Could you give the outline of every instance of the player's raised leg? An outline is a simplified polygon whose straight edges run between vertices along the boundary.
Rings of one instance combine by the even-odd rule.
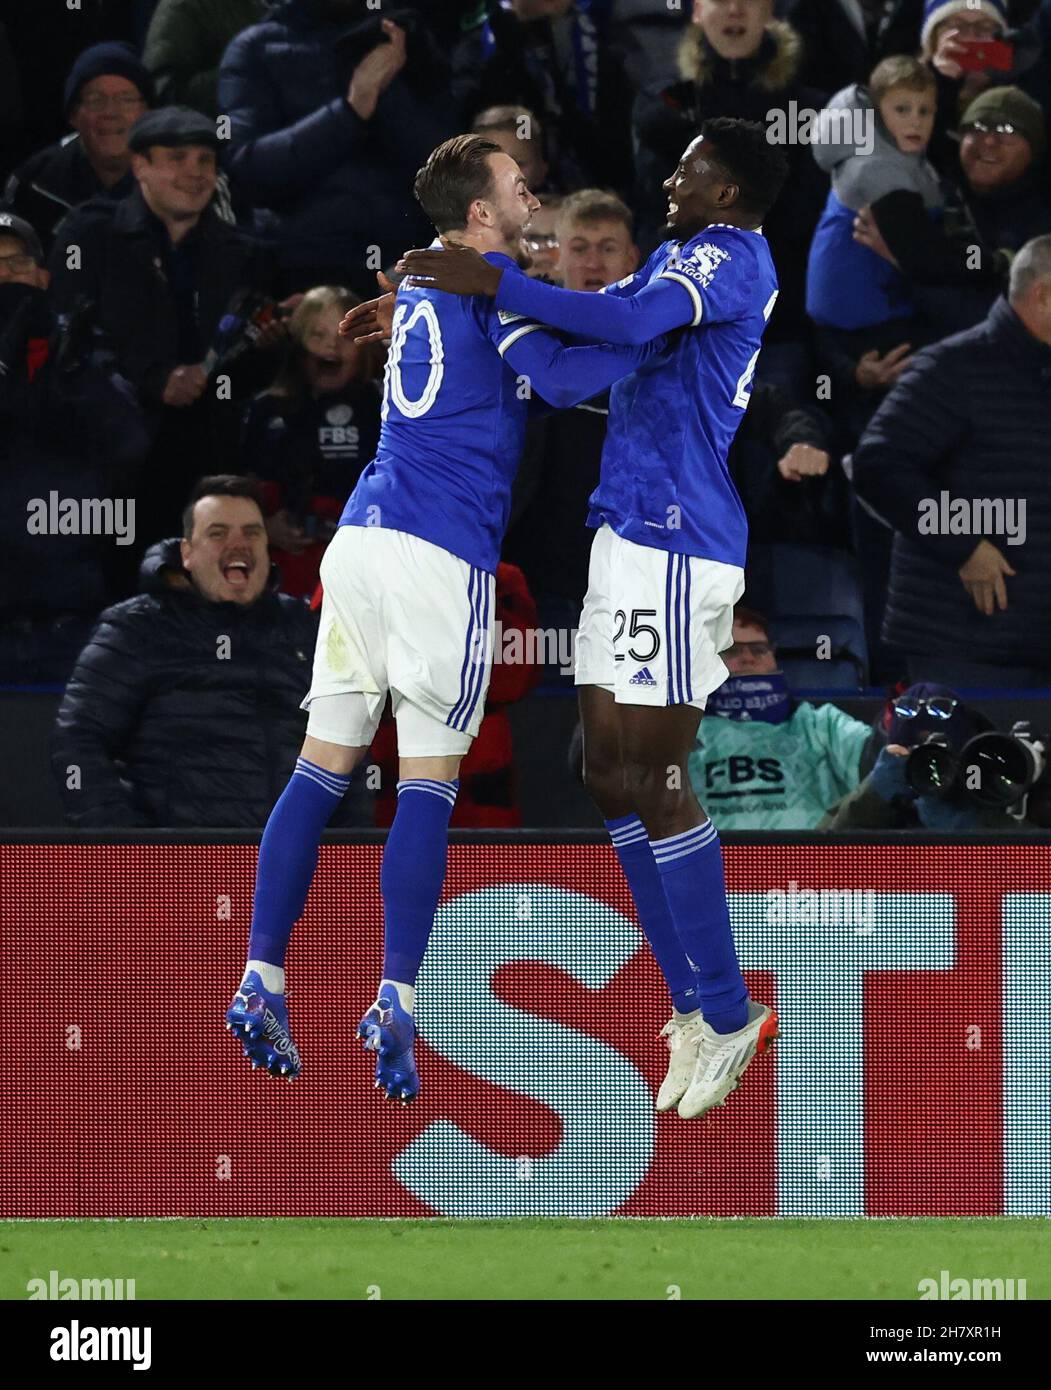
[[[617,857],[633,898],[640,925],[662,973],[671,998],[672,1015],[659,1035],[666,1038],[670,1054],[667,1072],[658,1092],[656,1109],[660,1112],[672,1109],[685,1094],[693,1075],[702,1019],[695,970],[678,936],[646,829],[625,791],[622,769],[623,758],[620,711],[611,692],[593,686],[581,686],[579,696],[584,738],[584,782],[603,814]]]
[[[459,786],[457,773],[481,723],[491,671],[495,612],[495,576],[414,535],[385,533],[373,527],[369,540],[384,588],[389,678],[399,753],[398,805],[382,858],[381,886],[384,908],[384,965],[376,999],[361,1021],[357,1033],[376,1056],[375,1083],[386,1099],[410,1102],[418,1096],[420,1083],[414,1060],[416,981],[427,947],[446,874],[449,824]]]
[[[367,1049],[376,1053],[375,1085],[387,1099],[409,1103],[417,1097],[420,1084],[413,1053],[416,1032],[413,1018],[417,976],[425,954],[446,872],[448,827],[459,785],[457,777],[461,756],[400,757],[397,809],[384,851],[381,872],[381,889],[384,906],[384,964],[376,999],[362,1019],[357,1032]],[[399,741],[405,726],[404,717],[399,725]]]
[[[686,766],[696,735],[701,712],[692,704],[662,706],[621,705],[625,777],[628,793],[647,829],[676,930],[696,970],[703,1020],[699,1029],[694,1075],[677,1108],[682,1118],[693,1118],[724,1102],[755,1055],[769,1046],[777,1032],[777,1017],[770,1008],[750,1002],[734,946],[719,836],[694,795]]]
[[[694,969],[676,932],[646,831],[625,791],[623,772],[623,742],[619,709],[614,696],[617,656],[614,643],[615,621],[611,562],[617,548],[613,532],[605,525],[597,530],[590,555],[588,588],[577,633],[575,667],[582,723],[585,784],[602,813],[634,903],[639,923],[663,975],[671,999],[672,1015],[659,1035],[666,1038],[670,1054],[667,1073],[659,1089],[656,1108],[663,1112],[678,1104],[693,1075],[700,1018]]]
[[[320,837],[349,785],[351,772],[367,750],[367,745],[350,747],[326,741],[308,734],[290,780],[271,812],[260,845],[248,955],[241,982],[226,1015],[227,1028],[237,1037],[253,1067],[294,1080],[301,1071],[301,1057],[291,1036],[285,994],[285,960],[292,928],[303,912],[317,862]]]

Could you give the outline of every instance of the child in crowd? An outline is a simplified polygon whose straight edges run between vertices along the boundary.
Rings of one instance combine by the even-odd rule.
[[[859,210],[894,192],[918,194],[930,217],[937,219],[945,202],[938,176],[925,156],[935,121],[936,91],[933,75],[925,64],[907,56],[895,56],[881,61],[872,72],[867,89],[857,83],[836,94],[821,115],[814,151],[817,162],[832,174],[832,188],[811,245],[807,279],[807,311],[817,326],[819,364],[833,379],[832,407],[849,433],[863,426],[882,393],[894,383],[908,361],[914,308],[909,284],[896,266],[854,239],[854,220]]]
[[[271,556],[280,566],[283,591],[294,596],[311,596],[317,586],[320,561],[358,476],[375,452],[380,424],[382,352],[375,344],[359,345],[337,333],[340,319],[360,299],[342,286],[319,286],[307,291],[294,311],[289,326],[290,345],[286,362],[271,387],[255,398],[246,412],[241,445],[242,467],[262,480]]]

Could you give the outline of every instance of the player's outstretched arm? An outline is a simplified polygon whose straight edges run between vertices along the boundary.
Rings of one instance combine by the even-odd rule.
[[[398,262],[397,270],[411,276],[414,282],[449,293],[494,296],[497,309],[515,312],[562,330],[607,343],[638,346],[672,330],[698,321],[698,299],[678,280],[658,278],[633,295],[623,297],[560,289],[491,263],[472,249],[452,245],[442,250],[411,250]]]
[[[663,336],[638,348],[608,345],[565,346],[554,336],[536,328],[519,337],[502,355],[520,378],[526,381],[537,396],[556,408],[568,408],[589,399],[636,369],[665,347]]]
[[[350,336],[356,343],[390,338],[392,333],[393,315],[397,286],[382,272],[377,272],[377,280],[384,293],[349,310],[339,325],[340,336]]]
[[[463,296],[496,296],[504,268],[490,262],[475,249],[448,242],[441,248],[414,249],[405,253],[395,267],[396,272],[411,277],[411,283]]]

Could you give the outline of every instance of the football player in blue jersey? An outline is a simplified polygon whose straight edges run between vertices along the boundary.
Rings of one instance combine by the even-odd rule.
[[[459,765],[481,723],[491,668],[495,573],[532,394],[557,407],[583,401],[656,355],[661,347],[569,346],[526,315],[496,307],[490,298],[470,299],[410,286],[398,293],[386,370],[379,449],[354,488],[321,566],[324,595],[311,687],[302,707],[309,710],[307,735],[293,775],[270,815],[260,847],[247,965],[226,1019],[253,1066],[294,1080],[302,1066],[287,1023],[284,962],[292,926],[302,914],[316,866],[320,837],[374,736],[388,693],[397,725],[399,772],[397,812],[384,850],[380,878],[385,926],[383,971],[375,1002],[359,1024],[358,1035],[376,1056],[375,1084],[387,1099],[413,1100],[420,1086],[413,1055],[415,985],[445,876],[448,824],[457,793]],[[522,276],[523,233],[538,205],[514,160],[481,135],[455,137],[436,149],[416,177],[415,194],[439,233],[478,251],[509,276]]]
[[[728,678],[720,653],[730,645],[733,608],[743,591],[747,520],[727,467],[727,452],[748,404],[761,338],[777,297],[777,278],[761,224],[787,177],[788,163],[760,124],[721,117],[705,122],[666,183],[669,237],[637,273],[598,294],[572,292],[509,274],[463,246],[409,252],[397,266],[411,282],[462,294],[491,296],[496,307],[593,340],[631,346],[667,334],[663,350],[611,390],[608,432],[588,523],[597,528],[577,642],[576,681],[580,688],[586,782],[601,810],[633,895],[640,920],[667,982],[674,1011],[664,1030],[671,1055],[656,1107],[691,1119],[724,1102],[755,1055],[769,1047],[779,1028],[775,1011],[751,1000],[740,970],[731,929],[719,837],[692,791],[686,768],[707,696]]]

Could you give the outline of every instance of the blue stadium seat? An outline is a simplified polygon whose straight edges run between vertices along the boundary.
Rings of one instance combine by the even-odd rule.
[[[762,611],[768,617],[783,669],[793,689],[856,690],[867,685],[868,659],[861,588],[856,561],[846,552],[827,547],[781,544],[751,547],[745,603]]]

